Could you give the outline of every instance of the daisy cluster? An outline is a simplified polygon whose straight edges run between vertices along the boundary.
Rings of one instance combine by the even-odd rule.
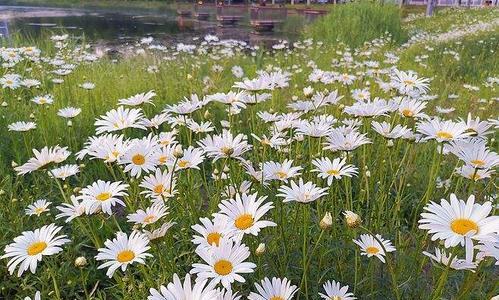
[[[27,271],[35,273],[43,257],[59,254],[76,241],[66,228],[91,219],[116,222],[118,228],[113,235],[95,238],[96,233],[88,231],[96,249],[93,259],[110,279],[142,264],[158,263],[153,241],[164,239],[173,231],[188,230],[192,237],[189,246],[194,260],[186,274],[174,273],[171,282],[150,287],[148,299],[215,299],[290,300],[307,286],[307,270],[315,250],[307,249],[308,214],[325,215],[320,224],[321,236],[343,212],[348,227],[366,231],[363,235],[353,230],[345,247],[355,248],[361,255],[392,266],[397,250],[390,240],[362,225],[361,217],[355,211],[370,203],[357,201],[351,192],[353,181],[369,181],[371,175],[364,152],[379,143],[385,151],[404,151],[410,147],[432,149],[434,156],[429,186],[434,187],[440,163],[444,158],[456,162],[453,175],[471,187],[478,183],[489,184],[499,163],[499,156],[490,145],[492,135],[499,125],[498,119],[483,120],[470,114],[465,118],[441,118],[453,112],[434,105],[438,96],[431,94],[431,79],[398,67],[399,55],[391,52],[384,53],[381,61],[368,59],[372,52],[380,53],[390,39],[384,37],[368,43],[369,50],[338,48],[337,56],[329,66],[320,66],[311,59],[306,65],[284,68],[273,66],[258,70],[250,77],[240,65],[230,67],[233,81],[230,89],[209,94],[211,84],[208,78],[202,92],[186,94],[176,102],[165,105],[157,91],[148,90],[116,100],[113,108],[95,117],[92,132],[80,148],[56,145],[32,150],[33,156],[13,168],[17,176],[49,177],[60,189],[62,200],[53,205],[48,199],[40,199],[26,207],[27,216],[40,216],[55,208],[58,212],[53,223],[22,233],[6,246],[2,258],[7,260],[8,272],[20,277]],[[428,232],[432,241],[441,241],[445,250],[436,245],[434,253],[422,252],[434,261],[456,270],[476,270],[482,261],[499,259],[499,218],[493,214],[493,201],[476,202],[473,193],[466,202],[450,192],[450,200],[430,201],[430,188],[421,201],[419,228]],[[263,243],[252,252],[254,242],[277,237],[284,224],[283,219],[290,208],[303,212],[303,281],[293,283],[286,277],[261,277],[248,295],[239,290],[258,269],[258,257],[266,251]],[[152,38],[144,38],[133,49],[136,55],[159,53],[163,60],[170,61],[183,57],[202,54],[215,62],[247,51],[251,57],[259,50],[242,42],[207,36],[197,44],[179,44],[169,47],[156,44]],[[93,62],[98,58],[82,48],[72,49],[67,36],[54,36],[52,40],[58,50],[54,58],[45,57],[37,48],[0,48],[3,68],[11,69],[24,60],[41,61],[53,67],[52,73],[58,77],[67,76],[81,63]],[[348,286],[329,279],[315,296],[325,299],[356,299]],[[0,85],[6,90],[39,88],[40,84],[9,72],[0,79]],[[318,42],[307,40],[290,44],[285,41],[274,46],[272,52],[290,55],[294,51],[323,46]],[[68,192],[63,187],[73,180],[78,181],[90,164],[107,173]],[[38,128],[35,122],[19,121],[8,125],[8,130],[25,134]],[[72,106],[59,109],[57,115],[70,121],[87,112]],[[30,100],[38,105],[45,106],[61,101],[54,94],[41,93]],[[203,187],[207,197],[217,200],[214,206],[210,200],[195,201],[190,190]],[[300,90],[281,105],[274,102],[277,95],[292,88]],[[181,218],[182,210],[195,217],[195,222],[187,225]],[[342,188],[348,196],[340,202],[333,199]],[[79,86],[90,91],[96,86],[86,81]],[[497,85],[496,77],[483,82],[491,88]],[[222,72],[223,66],[216,64],[211,67],[214,73]],[[306,79],[298,85],[295,78],[304,74]],[[73,64],[63,60],[68,55],[73,56]],[[149,66],[147,72],[156,73],[158,68]],[[208,182],[220,189],[208,189]],[[247,129],[240,129],[243,119]],[[202,182],[191,182],[195,176]],[[452,255],[444,252],[452,247]],[[63,219],[66,225],[56,225]]]

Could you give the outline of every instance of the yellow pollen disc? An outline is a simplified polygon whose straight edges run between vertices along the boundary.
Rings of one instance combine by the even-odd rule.
[[[241,230],[245,230],[251,227],[252,226],[254,221],[252,215],[250,214],[242,214],[236,219],[234,223],[236,227],[237,228]]]
[[[40,242],[35,242],[30,245],[27,249],[27,251],[28,255],[33,256],[38,254],[44,251],[47,247],[47,243],[42,241],[38,241]]]
[[[95,198],[100,201],[105,201],[111,198],[112,196],[112,194],[108,192],[101,192],[103,193],[98,194]]]
[[[140,154],[137,154],[133,156],[132,159],[133,164],[138,165],[143,165],[145,162],[145,158],[144,156]]]
[[[283,297],[279,296],[274,296],[269,299],[271,300],[285,300]]]
[[[117,259],[117,261],[121,263],[125,263],[130,261],[134,259],[135,257],[135,255],[133,251],[129,250],[122,250],[124,251],[119,252],[116,259]]]
[[[377,254],[379,251],[380,250],[376,247],[371,246],[366,248],[366,252],[369,254]]]
[[[440,138],[445,140],[449,140],[453,138],[453,135],[451,133],[443,131],[440,131],[436,133],[436,136]]]
[[[328,169],[327,174],[335,176],[339,175],[341,173],[337,170],[329,170]]]
[[[282,171],[279,171],[274,174],[280,179],[283,179],[287,177],[288,175],[287,173]]]
[[[111,154],[116,158],[121,154],[117,151],[112,151]]]
[[[156,217],[153,215],[149,215],[145,217],[143,221],[143,223],[148,224],[152,223]]]
[[[477,173],[475,174],[470,175],[470,179],[474,180],[475,181],[479,180],[480,178],[481,180],[481,176]]]
[[[230,156],[234,152],[233,148],[229,147],[222,147],[221,150],[221,152],[228,156]]]
[[[402,109],[402,114],[406,117],[413,117],[414,115],[413,111],[409,109],[404,109],[403,111]]]
[[[153,189],[154,192],[158,194],[160,194],[164,191],[164,187],[163,184],[158,184],[160,185],[156,185]]]
[[[5,82],[9,85],[13,84],[13,81],[12,80],[8,80]]]
[[[44,98],[41,98],[39,101],[40,104],[44,104],[48,101]]]
[[[40,207],[35,209],[35,213],[38,215],[44,212],[45,210],[45,208]]]
[[[414,83],[414,81],[412,80],[404,80],[404,82],[403,80],[404,84],[409,85],[413,85]]]
[[[484,166],[486,162],[482,160],[476,159],[478,160],[471,160],[471,163],[479,167],[483,167]]]
[[[189,161],[185,160],[181,160],[178,162],[178,166],[182,168],[184,168],[188,166],[189,165]]]
[[[221,234],[217,232],[213,232],[209,234],[208,234],[206,238],[207,241],[209,245],[213,245],[214,243],[217,247],[219,246],[219,242],[221,237]]]
[[[231,262],[227,260],[222,260],[224,259],[220,260],[214,264],[214,269],[217,274],[224,276],[229,274],[232,272],[233,266]]]
[[[105,201],[112,197],[111,193],[107,192],[105,192],[98,194],[96,197],[96,199],[100,201]]]
[[[329,299],[331,300],[342,300],[340,296],[334,296]]]
[[[160,156],[159,158],[159,162],[162,164],[166,163],[167,159],[167,157],[165,156]]]
[[[17,55],[13,52],[10,52],[9,55],[9,57],[13,57],[12,58],[16,56]]]
[[[456,219],[451,222],[451,227],[452,231],[456,233],[461,235],[465,235],[469,232],[473,230],[477,233],[479,228],[477,224],[473,221],[468,219]]]

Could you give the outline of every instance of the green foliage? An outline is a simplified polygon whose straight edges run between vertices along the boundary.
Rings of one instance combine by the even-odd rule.
[[[395,42],[399,43],[404,42],[407,38],[406,32],[402,27],[400,15],[402,15],[398,7],[390,4],[382,5],[376,3],[364,1],[360,1],[338,6],[330,11],[328,15],[311,24],[306,28],[304,36],[327,42],[332,42],[341,41],[352,47],[360,46],[364,43],[380,37],[385,33],[389,33]]]

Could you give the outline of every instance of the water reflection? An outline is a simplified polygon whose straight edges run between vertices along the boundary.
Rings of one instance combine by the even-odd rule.
[[[159,12],[135,14],[123,11],[62,9],[30,7],[0,6],[0,33],[4,36],[8,37],[15,33],[27,36],[38,37],[47,32],[57,34],[65,32],[78,36],[84,36],[89,40],[113,44],[146,36],[151,36],[172,43],[180,42],[189,43],[194,37],[209,34],[214,34],[224,39],[236,39],[255,44],[276,42],[281,39],[289,39],[290,35],[280,32],[276,32],[269,35],[257,35],[253,33],[251,26],[242,24],[234,27],[219,27],[213,17],[207,20],[198,20],[194,18],[178,17],[174,10],[163,10]]]

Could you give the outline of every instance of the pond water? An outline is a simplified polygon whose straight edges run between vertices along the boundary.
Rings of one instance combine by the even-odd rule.
[[[254,32],[247,22],[231,27],[219,27],[213,15],[210,20],[200,21],[192,18],[178,17],[176,11],[169,9],[133,12],[121,10],[107,9],[75,9],[42,7],[0,6],[0,34],[8,39],[18,34],[25,36],[37,37],[45,33],[55,34],[68,33],[75,36],[83,36],[91,42],[115,45],[137,40],[142,37],[150,36],[168,43],[175,43],[179,42],[188,43],[192,42],[194,38],[209,34],[213,34],[223,39],[236,39],[245,41],[251,44],[270,43],[277,42],[282,39],[293,40],[295,35],[277,30],[273,33],[263,34],[258,34]]]

